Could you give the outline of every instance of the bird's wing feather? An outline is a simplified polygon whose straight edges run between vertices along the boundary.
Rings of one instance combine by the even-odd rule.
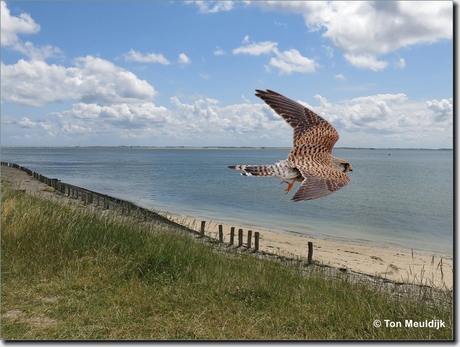
[[[331,194],[342,188],[348,184],[350,180],[349,176],[345,173],[328,166],[310,164],[303,166],[297,167],[300,171],[304,179],[292,199],[294,201],[311,200],[321,198]]]
[[[270,90],[264,91],[260,90],[256,90],[256,95],[260,98],[288,123],[294,129],[293,140],[293,150],[297,148],[300,151],[305,154],[311,154],[323,152],[327,152],[331,153],[333,147],[339,138],[339,135],[333,126],[323,118],[311,110],[300,104],[280,94]]]

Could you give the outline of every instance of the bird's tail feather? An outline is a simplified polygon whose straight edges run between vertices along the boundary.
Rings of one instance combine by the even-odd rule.
[[[244,172],[240,173],[244,176],[276,176],[276,175],[273,169],[273,165],[237,165],[233,166],[228,166],[228,168],[237,170],[241,170]]]
[[[277,163],[272,165],[240,165],[228,166],[228,168],[243,171],[241,174],[244,176],[265,176],[278,177],[284,179],[293,179],[299,176],[300,174],[298,170],[289,166],[286,161],[281,161]]]

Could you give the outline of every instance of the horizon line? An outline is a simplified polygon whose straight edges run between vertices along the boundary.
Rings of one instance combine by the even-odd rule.
[[[289,149],[293,147],[287,146],[221,146],[217,145],[205,146],[192,146],[180,145],[160,146],[138,145],[76,145],[72,146],[68,145],[45,145],[41,146],[39,145],[35,146],[27,145],[22,146],[20,145],[0,145],[0,148],[127,148],[160,149]],[[358,147],[340,146],[333,149],[355,149],[386,150],[390,149],[397,150],[453,150],[453,148],[442,147],[438,148],[412,147]]]

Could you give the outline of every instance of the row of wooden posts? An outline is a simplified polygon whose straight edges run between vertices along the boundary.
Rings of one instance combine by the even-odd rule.
[[[254,236],[254,250],[257,251],[259,250],[260,233],[255,231]],[[246,247],[251,249],[252,245],[252,235],[253,231],[248,229]],[[238,241],[237,246],[242,248],[243,244],[243,229],[240,228],[238,231]],[[224,243],[223,230],[223,225],[218,225],[218,239],[220,243]],[[230,239],[229,244],[234,246],[235,242],[235,227],[231,227],[230,232]],[[206,221],[201,221],[200,236],[204,237]]]
[[[313,248],[313,242],[308,241],[308,249],[307,264],[312,264]],[[238,228],[238,242],[235,246],[242,247],[243,245],[244,233],[242,228]],[[255,231],[254,236],[254,251],[259,251],[260,233]],[[249,229],[247,233],[247,239],[246,246],[249,250],[252,246],[252,237],[253,231]],[[230,227],[230,239],[229,243],[231,246],[235,244],[235,227]],[[223,230],[223,225],[218,225],[218,239],[220,243],[224,243]],[[201,221],[200,234],[201,237],[204,237],[206,225],[206,221]]]
[[[120,209],[122,214],[130,214],[133,212],[137,212],[144,216],[145,219],[149,218],[165,223],[179,225],[160,215],[147,209],[138,206],[130,202],[119,199],[69,184],[62,182],[55,178],[49,178],[20,165],[1,161],[1,165],[15,168],[25,172],[41,182],[46,184],[62,194],[72,198],[79,199],[85,204],[94,204],[105,209]],[[235,232],[235,227],[231,227],[230,232],[230,237],[229,246],[243,247],[244,231],[240,228],[237,235]],[[254,252],[259,251],[260,239],[260,232],[254,232]],[[251,249],[252,247],[253,231],[248,229],[246,241],[246,248]],[[312,264],[313,243],[308,241],[308,249],[307,264]],[[218,242],[224,243],[223,225],[218,225]],[[198,233],[201,238],[205,236],[206,221],[201,221],[200,231]],[[235,243],[235,236],[239,237]]]
[[[63,182],[55,178],[49,178],[39,173],[33,171],[27,168],[14,163],[10,163],[1,161],[1,165],[11,167],[25,172],[29,175],[41,182],[51,187],[66,196],[80,200],[85,204],[94,204],[97,206],[101,206],[105,209],[120,209],[124,212],[129,212],[137,210],[151,212],[148,210],[140,207],[130,202],[119,199],[83,188]]]

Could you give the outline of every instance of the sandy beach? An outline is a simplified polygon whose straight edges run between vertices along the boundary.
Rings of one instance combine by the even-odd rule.
[[[236,231],[241,227],[244,231],[244,242],[246,242],[247,231],[260,232],[260,250],[266,252],[288,257],[306,259],[308,254],[307,242],[313,242],[314,247],[313,260],[317,263],[339,268],[343,270],[385,278],[393,281],[400,282],[426,285],[446,290],[453,290],[453,261],[451,256],[442,257],[437,254],[431,255],[408,251],[395,250],[378,245],[371,246],[354,243],[352,239],[346,242],[308,238],[300,235],[286,234],[265,230],[259,230],[243,225],[229,225],[207,220],[205,234],[217,238],[219,224],[223,225],[224,237],[224,242],[228,242],[230,238],[230,227],[235,227]],[[23,190],[30,194],[37,195],[50,199],[57,200],[68,199],[52,191],[49,187],[23,172],[14,168],[2,166],[1,171],[2,177],[13,183],[13,187],[19,190]],[[168,214],[169,218],[196,230],[200,229],[201,219],[197,221],[193,216],[187,216]]]
[[[397,282],[425,285],[451,291],[453,287],[453,261],[451,257],[442,257],[438,255],[429,256],[410,251],[393,250],[382,246],[371,247],[353,243],[352,240],[345,242],[325,240],[297,235],[284,234],[272,231],[256,229],[242,225],[229,225],[207,220],[206,223],[205,234],[218,239],[218,224],[223,225],[224,242],[229,242],[231,226],[235,227],[235,245],[237,241],[237,231],[242,227],[244,234],[243,241],[245,246],[248,229],[260,234],[260,250],[266,252],[296,259],[307,259],[308,253],[308,242],[313,242],[314,247],[313,256],[314,262],[348,271],[384,278]],[[178,222],[198,231],[202,223],[191,216],[168,215],[171,220]]]

